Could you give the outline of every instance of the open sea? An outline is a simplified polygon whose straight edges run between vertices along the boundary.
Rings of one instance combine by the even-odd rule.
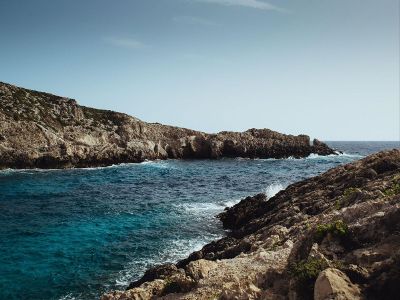
[[[205,244],[226,235],[215,215],[238,202],[241,198],[264,191],[270,196],[292,183],[321,173],[333,167],[353,161],[383,149],[400,148],[399,142],[327,142],[330,146],[345,151],[343,155],[323,157],[313,155],[304,159],[266,159],[176,160],[146,162],[139,164],[126,164],[101,168],[61,170],[0,170],[0,299],[97,299],[102,293],[114,289],[124,289],[130,281],[138,279],[148,267],[165,262],[174,262],[201,248]]]

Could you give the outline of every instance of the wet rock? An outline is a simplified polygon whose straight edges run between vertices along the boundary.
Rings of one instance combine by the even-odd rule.
[[[153,267],[146,271],[144,275],[138,280],[133,282],[129,285],[127,289],[130,289],[138,287],[143,283],[152,281],[156,279],[164,279],[173,275],[177,273],[178,269],[175,264],[169,263],[171,264],[165,264]]]
[[[230,208],[226,208],[225,211],[217,216],[222,222],[224,228],[229,229],[237,229],[249,221],[249,217],[253,218],[257,215],[261,213],[265,202],[267,199],[265,194],[259,194],[252,197],[248,197],[242,200],[237,204]]]

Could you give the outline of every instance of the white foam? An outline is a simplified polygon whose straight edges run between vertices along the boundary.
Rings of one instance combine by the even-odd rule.
[[[190,212],[200,212],[217,211],[221,209],[221,205],[219,205],[216,203],[212,203],[206,202],[208,203],[187,203],[179,205],[179,207],[184,209],[185,211]]]
[[[15,173],[24,173],[29,174],[49,172],[60,172],[77,170],[82,171],[93,171],[105,169],[119,168],[128,167],[151,166],[156,168],[165,169],[176,169],[176,167],[172,167],[167,161],[163,160],[155,160],[153,161],[147,160],[139,163],[126,163],[114,164],[106,166],[96,167],[77,167],[62,169],[64,168],[55,169],[47,168],[45,169],[41,168],[19,169],[13,169],[9,168],[0,170],[0,175],[7,175]]]
[[[304,159],[327,159],[341,157],[357,158],[361,158],[366,157],[358,154],[351,154],[343,152],[343,153],[336,151],[336,154],[325,155],[320,155],[313,153],[312,153]]]
[[[179,239],[172,241],[167,245],[165,245],[164,249],[160,252],[158,256],[151,260],[141,259],[139,258],[132,262],[127,264],[124,270],[120,271],[118,276],[115,280],[116,287],[121,289],[125,289],[128,284],[133,280],[137,279],[143,274],[145,270],[152,266],[153,266],[169,262],[175,262],[186,257],[193,252],[199,250],[206,244],[212,241],[223,237],[221,234],[209,234],[209,235],[201,237],[198,239]]]
[[[73,294],[68,294],[66,295],[65,295],[59,298],[59,300],[76,300],[77,298],[73,296],[71,295]]]
[[[231,207],[240,202],[241,199],[231,199],[227,200],[214,203],[212,202],[204,202],[194,203],[196,202],[180,204],[177,206],[180,210],[182,208],[187,212],[196,214],[201,213],[214,214],[222,211],[227,207]]]
[[[222,206],[225,208],[226,207],[231,207],[235,205],[241,201],[241,199],[231,199],[233,200],[229,200],[225,202],[224,202]]]
[[[281,183],[275,183],[271,184],[266,188],[265,193],[266,194],[268,199],[276,195],[277,193],[285,188]]]
[[[346,152],[341,153],[335,152],[338,153],[339,156],[347,157],[356,158],[361,158],[365,157],[365,156],[357,154],[353,154],[345,153]]]

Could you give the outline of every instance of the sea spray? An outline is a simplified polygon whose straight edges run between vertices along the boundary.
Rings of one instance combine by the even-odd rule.
[[[280,191],[284,189],[284,186],[280,183],[275,183],[271,184],[266,188],[265,193],[266,194],[268,199],[273,197],[274,196]]]

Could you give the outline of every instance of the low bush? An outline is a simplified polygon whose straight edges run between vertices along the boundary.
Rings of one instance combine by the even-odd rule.
[[[297,291],[302,299],[312,299],[314,284],[320,272],[327,268],[328,266],[324,260],[315,258],[307,258],[309,259],[299,261],[299,262],[294,264],[290,266],[289,271],[291,275],[296,281]]]
[[[315,232],[315,240],[318,241],[322,241],[322,240],[328,233],[334,236],[339,237],[343,237],[347,235],[348,235],[349,231],[347,224],[342,221],[343,220],[339,220],[332,223],[322,224],[318,225]]]
[[[398,194],[400,194],[400,183],[395,183],[389,188],[384,190],[383,192],[385,195],[386,196],[391,197],[389,196],[394,196]]]

